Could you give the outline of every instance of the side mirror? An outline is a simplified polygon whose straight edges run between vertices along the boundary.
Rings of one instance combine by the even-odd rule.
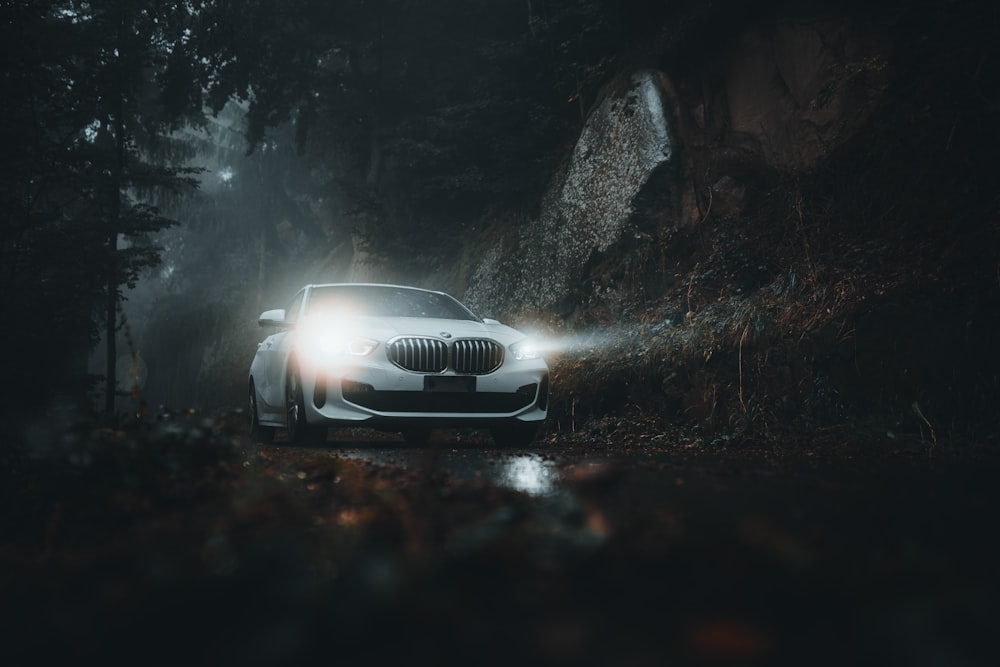
[[[274,309],[263,312],[258,319],[259,326],[264,327],[282,327],[286,326],[285,317],[287,312],[283,309]]]
[[[483,318],[483,323],[489,325],[497,325],[501,324],[498,320],[491,318]]]

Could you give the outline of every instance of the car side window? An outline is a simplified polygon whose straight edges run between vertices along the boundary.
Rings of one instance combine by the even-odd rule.
[[[285,319],[287,323],[294,324],[298,319],[301,309],[305,291],[303,290],[296,295],[287,307]]]

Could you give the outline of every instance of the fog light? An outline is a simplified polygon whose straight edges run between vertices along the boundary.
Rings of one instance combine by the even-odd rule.
[[[341,387],[343,395],[366,393],[374,391],[374,387],[370,384],[344,379],[341,383]]]
[[[517,395],[528,397],[533,399],[535,397],[537,389],[537,385],[533,383],[519,387],[516,391]]]

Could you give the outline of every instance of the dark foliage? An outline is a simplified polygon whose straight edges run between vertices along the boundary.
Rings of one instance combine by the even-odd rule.
[[[119,2],[53,2],[3,3],[0,25],[4,47],[3,105],[5,149],[0,167],[0,205],[4,216],[2,236],[3,300],[8,313],[17,313],[17,325],[4,328],[10,337],[5,348],[29,352],[13,358],[10,380],[19,389],[4,408],[13,412],[42,410],[56,394],[78,402],[88,389],[87,354],[101,328],[108,333],[108,376],[115,377],[115,336],[121,287],[135,285],[141,271],[158,263],[158,253],[150,235],[174,223],[157,208],[164,197],[192,187],[191,170],[176,162],[166,132],[177,123],[198,114],[199,103],[172,83],[182,43],[188,12],[158,5],[138,7]]]
[[[536,205],[554,159],[579,125],[622,40],[610,10],[598,2],[577,3],[547,2],[521,5],[483,0],[476,2],[305,2],[293,4],[266,1],[216,6],[204,16],[206,25],[196,40],[201,53],[220,63],[220,76],[212,82],[211,97],[219,109],[232,95],[248,101],[247,140],[253,152],[280,123],[293,123],[298,150],[312,153],[314,164],[332,149],[345,153],[353,169],[338,171],[342,192],[370,214],[363,230],[365,237],[398,239],[398,245],[383,248],[393,259],[406,260],[410,249],[431,240],[433,244],[450,244],[468,221],[495,205],[520,207]]]

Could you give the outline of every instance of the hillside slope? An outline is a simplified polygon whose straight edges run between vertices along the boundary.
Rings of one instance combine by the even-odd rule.
[[[1000,318],[1000,234],[994,174],[997,62],[990,47],[998,25],[996,11],[979,2],[954,2],[936,8],[794,12],[778,10],[735,25],[716,51],[691,49],[691,43],[715,38],[710,23],[673,41],[665,37],[638,58],[657,66],[665,112],[671,123],[673,160],[650,170],[640,192],[629,192],[632,216],[612,240],[599,233],[584,261],[570,262],[562,282],[572,286],[559,301],[533,311],[510,288],[492,291],[500,297],[487,307],[517,312],[558,339],[571,340],[557,365],[556,429],[620,420],[624,411],[639,429],[696,428],[721,438],[768,440],[789,433],[824,433],[837,439],[910,440],[930,449],[941,443],[995,442],[1000,358],[993,342]],[[540,238],[527,233],[519,245],[500,235],[510,260],[486,277],[529,274],[546,283],[566,244],[542,254]],[[582,203],[581,210],[608,208],[605,200]],[[575,224],[571,213],[561,212],[557,226]],[[572,237],[587,240],[587,228]]]

